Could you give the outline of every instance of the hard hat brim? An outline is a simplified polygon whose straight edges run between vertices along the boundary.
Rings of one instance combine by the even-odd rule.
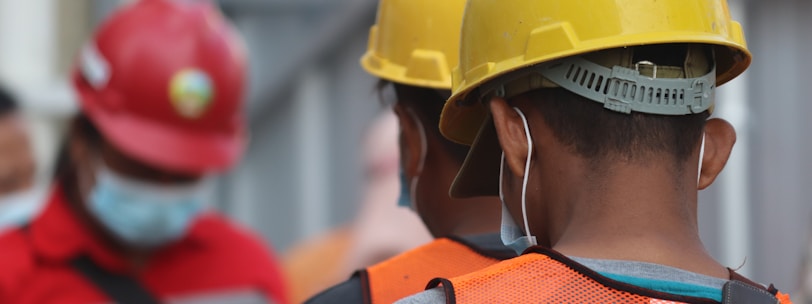
[[[387,62],[368,51],[362,57],[359,61],[362,68],[368,73],[379,78],[396,83],[414,86],[448,90],[451,90],[451,75],[446,75],[440,76],[443,80],[414,77],[407,76],[407,68],[398,66],[392,63]]]
[[[237,128],[232,135],[225,133],[216,135],[193,132],[186,130],[165,127],[125,113],[119,113],[86,105],[95,101],[95,92],[83,84],[76,83],[76,92],[80,100],[82,111],[88,116],[105,139],[122,152],[136,160],[163,170],[179,173],[194,174],[201,174],[221,172],[233,166],[242,155],[247,139],[246,132],[243,127]],[[75,81],[81,81],[78,76]]]
[[[454,198],[467,198],[483,196],[498,196],[501,149],[492,118],[488,115],[478,132],[462,165],[449,190],[449,195]]]

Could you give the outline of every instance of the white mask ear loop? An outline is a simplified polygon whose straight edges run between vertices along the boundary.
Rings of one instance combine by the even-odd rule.
[[[704,158],[705,142],[705,133],[703,132],[700,149],[699,155],[699,159],[697,175],[697,185],[699,185],[699,181],[701,177],[701,171],[703,163]]]
[[[504,152],[502,152],[501,155],[500,165],[499,172],[499,196],[500,202],[504,203],[503,186],[502,188],[503,178],[504,165],[505,157]]]
[[[523,175],[521,199],[522,205],[522,212],[525,230],[525,234],[533,245],[537,245],[536,238],[530,232],[526,208],[526,197],[528,180],[533,148],[533,143],[531,135],[530,135],[528,122],[522,111],[518,107],[512,108],[518,113],[522,120],[526,137],[528,148],[526,161]]]

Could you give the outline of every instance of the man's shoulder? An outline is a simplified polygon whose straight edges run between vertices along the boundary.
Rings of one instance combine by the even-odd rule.
[[[459,272],[466,273],[487,267],[509,257],[500,252],[494,253],[488,248],[479,247],[480,243],[470,242],[466,239],[458,237],[442,237],[425,244],[406,251],[379,263],[369,267],[370,272],[378,273],[387,269],[402,272],[412,266],[421,266],[427,263],[436,264],[437,267],[431,269],[413,268],[409,271],[413,273],[420,273],[424,270],[433,275],[441,275]],[[466,262],[462,263],[437,263],[451,259]]]
[[[216,248],[229,248],[229,251],[246,251],[243,253],[248,253],[259,252],[264,254],[269,249],[264,241],[254,233],[247,229],[217,213],[208,213],[200,218],[193,231],[196,237],[200,238],[208,246]]]
[[[0,293],[0,298],[7,292],[17,290],[16,286],[21,283],[26,274],[31,272],[35,266],[35,253],[25,232],[21,228],[17,228],[0,232],[0,264]]]
[[[430,303],[428,304],[436,303],[438,304],[443,303],[447,303],[446,299],[447,299],[445,291],[441,288],[433,288],[416,294],[406,297],[395,302],[395,304],[423,304]]]
[[[221,274],[223,280],[237,282],[250,282],[258,285],[267,294],[282,302],[286,301],[285,289],[281,271],[272,248],[247,229],[240,226],[221,215],[214,213],[207,213],[201,217],[192,229],[192,236],[201,246],[193,246],[194,253],[197,257],[197,262],[205,266],[208,272]]]
[[[192,231],[192,237],[203,244],[204,251],[210,259],[225,260],[232,267],[241,268],[249,272],[267,272],[271,270],[275,273],[281,273],[278,267],[275,253],[270,245],[252,232],[247,229],[217,213],[207,213],[199,219]]]
[[[459,237],[453,236],[447,238],[466,246],[483,256],[499,260],[505,260],[517,257],[516,252],[503,244],[500,234],[496,233],[489,233],[485,234],[460,236]]]
[[[0,269],[7,270],[12,270],[21,266],[25,266],[32,263],[34,259],[34,254],[33,249],[26,233],[23,228],[14,228],[0,232],[0,255]]]
[[[307,304],[334,303],[369,303],[365,290],[364,283],[359,272],[357,273],[347,280],[332,287],[312,297],[305,302]]]

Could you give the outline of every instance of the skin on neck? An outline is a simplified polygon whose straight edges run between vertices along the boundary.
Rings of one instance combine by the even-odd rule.
[[[438,150],[442,149],[442,145],[438,142],[441,138],[428,139],[429,145],[438,149],[430,148],[426,158],[426,163],[419,178],[414,199],[417,212],[433,236],[438,237],[454,235],[461,236],[491,233],[498,233],[500,222],[500,205],[497,197],[480,197],[464,199],[450,198],[448,191],[461,165],[462,161]]]
[[[697,190],[707,188],[723,167],[735,140],[735,133],[730,125],[719,119],[709,120],[706,126],[706,149],[701,177],[697,186],[697,170],[699,146],[689,160],[679,163],[670,155],[652,154],[634,159],[614,159],[604,162],[591,161],[575,154],[572,148],[560,143],[534,107],[532,101],[518,97],[513,104],[521,109],[527,116],[533,143],[533,151],[527,193],[527,209],[530,232],[537,237],[540,245],[550,247],[566,255],[587,258],[649,262],[678,268],[693,272],[728,279],[729,272],[707,253],[699,237],[697,219]],[[490,105],[500,143],[505,153],[506,167],[503,185],[506,203],[516,223],[523,223],[521,203],[521,185],[527,153],[527,142],[521,119],[506,101],[496,98]]]
[[[456,155],[448,150],[448,141],[440,135],[436,124],[417,114],[419,110],[410,108],[410,103],[435,102],[442,104],[443,100],[425,100],[423,95],[413,94],[407,88],[399,91],[399,102],[395,104],[394,109],[399,119],[401,128],[400,143],[402,168],[411,186],[416,179],[417,184],[412,199],[418,214],[434,237],[440,237],[453,235],[460,236],[490,233],[498,233],[500,225],[500,205],[497,197],[481,197],[466,199],[450,198],[449,189],[464,159],[464,155]],[[439,112],[430,114],[440,116]],[[423,157],[423,145],[426,145]]]
[[[201,176],[167,172],[142,163],[126,155],[113,146],[102,139],[101,142],[93,142],[74,128],[68,139],[68,147],[75,177],[73,182],[62,186],[72,189],[66,189],[71,208],[79,218],[100,241],[112,251],[117,253],[129,264],[132,271],[137,272],[145,268],[150,258],[157,249],[151,249],[134,246],[116,237],[114,233],[107,228],[90,212],[87,200],[96,182],[95,177],[96,168],[102,160],[111,169],[120,174],[133,178],[162,184],[185,183],[190,183],[198,180]]]

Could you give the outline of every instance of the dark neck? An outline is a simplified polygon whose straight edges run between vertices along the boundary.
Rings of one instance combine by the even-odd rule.
[[[661,264],[721,278],[728,278],[727,270],[715,261],[706,251],[699,237],[697,221],[697,200],[696,177],[680,173],[671,166],[653,164],[637,166],[625,164],[605,171],[597,177],[590,178],[588,183],[580,182],[578,186],[559,196],[559,200],[552,204],[547,218],[550,244],[555,249],[567,255],[589,258],[639,261]]]

